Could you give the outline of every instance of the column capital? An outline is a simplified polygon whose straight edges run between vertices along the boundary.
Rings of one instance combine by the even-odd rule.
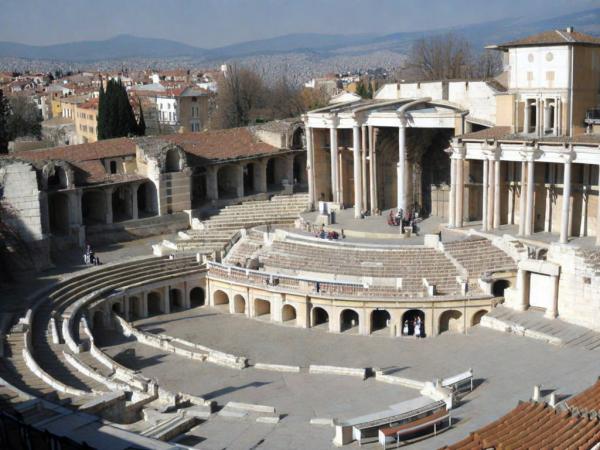
[[[324,119],[324,125],[331,129],[336,129],[339,125],[339,118],[336,113],[330,113],[326,115],[326,119]]]
[[[397,113],[397,115],[399,122],[399,128],[406,128],[408,122],[405,113],[401,112],[403,113]]]
[[[487,142],[485,142],[482,146],[482,152],[485,158],[486,159],[494,161],[494,160],[498,160],[500,156],[501,150],[500,146],[497,141],[494,141],[491,145]]]
[[[571,145],[567,146],[569,147],[565,146],[564,151],[565,152],[560,153],[559,158],[562,159],[564,163],[569,163],[573,162],[576,156],[574,151],[573,150]]]

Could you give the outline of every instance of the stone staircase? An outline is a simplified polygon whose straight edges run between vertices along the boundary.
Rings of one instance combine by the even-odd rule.
[[[291,195],[277,195],[268,200],[247,201],[240,204],[227,206],[209,219],[200,223],[199,227],[179,233],[179,239],[175,242],[166,242],[153,246],[155,255],[161,255],[173,253],[196,253],[207,254],[221,250],[239,229],[247,229],[264,225],[291,226],[301,213],[306,210],[308,203],[308,194],[295,194]]]

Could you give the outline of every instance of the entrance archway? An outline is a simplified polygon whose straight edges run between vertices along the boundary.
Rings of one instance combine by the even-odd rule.
[[[161,295],[157,292],[150,292],[147,297],[148,307],[148,316],[158,315],[163,312],[161,302],[162,304],[162,299]]]
[[[149,181],[141,184],[138,188],[137,192],[138,214],[139,218],[155,216],[158,211],[157,192],[154,183]]]
[[[58,193],[49,196],[48,205],[50,232],[55,235],[67,235],[69,232],[69,203],[67,194]]]
[[[266,174],[267,186],[268,190],[282,190],[282,181],[285,177],[285,160],[282,158],[276,157],[268,160],[266,167]],[[293,180],[287,180],[291,182]]]
[[[478,325],[480,323],[481,319],[488,311],[484,309],[485,310],[481,310],[475,313],[472,318],[471,325],[472,326]]]
[[[165,172],[171,173],[174,172],[180,172],[183,168],[183,159],[180,153],[177,149],[171,149],[167,151],[165,162]]]
[[[346,309],[341,312],[340,317],[340,332],[358,332],[359,322],[359,316],[357,312],[350,309]]]
[[[106,223],[106,197],[105,192],[98,190],[84,192],[81,202],[82,216],[84,224],[89,225],[100,223]]]
[[[169,290],[169,298],[170,310],[173,311],[183,309],[184,305],[183,301],[183,297],[182,293],[180,289],[179,289],[174,288]]]
[[[296,309],[291,305],[287,304],[282,307],[282,321],[285,322],[291,323],[292,322],[296,323],[297,316]]]
[[[118,222],[127,220],[131,220],[133,218],[132,211],[132,201],[131,192],[129,188],[125,186],[120,186],[114,190],[112,194],[112,198],[113,222]]]
[[[213,294],[213,299],[215,307],[219,307],[226,310],[228,309],[229,301],[229,297],[224,291],[218,290]]]
[[[457,310],[447,310],[442,313],[439,320],[439,333],[448,332],[446,331],[456,332],[460,332],[463,330],[462,321],[462,313]]]
[[[423,311],[413,309],[405,312],[402,317],[402,324],[401,322],[402,330],[402,334],[407,336],[411,336],[415,334],[415,330],[416,324],[420,322],[421,326],[421,336],[424,336],[424,325],[425,315]]]
[[[239,167],[231,165],[227,165],[220,168],[217,173],[218,196],[221,200],[221,198],[237,198],[238,173]]]
[[[270,318],[271,310],[271,306],[269,301],[264,300],[260,299],[256,299],[254,303],[255,307],[254,309],[256,317],[260,317],[265,316],[265,318]]]
[[[190,292],[190,305],[192,308],[197,307],[204,306],[205,302],[205,294],[204,290],[200,287],[194,287]]]
[[[510,282],[506,280],[502,279],[495,280],[492,286],[492,294],[496,297],[503,297],[504,295],[504,290],[509,287],[510,287]]]
[[[252,194],[256,192],[255,185],[255,179],[254,179],[256,168],[256,163],[249,163],[243,166],[243,172],[244,196]]]
[[[374,310],[371,314],[371,333],[378,331],[387,329],[390,325],[391,317],[390,313],[386,310]]]
[[[306,153],[301,153],[294,156],[293,166],[294,180],[294,184],[297,184],[301,186],[306,186],[307,182],[307,172],[306,168],[307,162],[307,157]]]
[[[329,316],[326,310],[320,307],[313,307],[311,312],[312,316],[311,326],[314,327],[325,324],[328,324],[329,320]]]
[[[246,310],[246,302],[243,296],[237,293],[234,297],[234,313],[245,314]]]

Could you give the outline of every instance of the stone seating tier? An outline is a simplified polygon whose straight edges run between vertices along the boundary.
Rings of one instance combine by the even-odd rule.
[[[472,237],[464,240],[446,243],[444,245],[444,250],[455,259],[467,270],[468,276],[471,280],[480,278],[485,272],[502,269],[511,270],[516,270],[516,263],[512,258],[500,249],[494,246],[488,239],[477,237]]]

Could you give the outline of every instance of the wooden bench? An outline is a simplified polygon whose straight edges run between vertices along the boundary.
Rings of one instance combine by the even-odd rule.
[[[447,421],[450,428],[451,424],[451,413],[443,408],[437,412],[419,419],[395,427],[381,428],[379,429],[378,436],[379,443],[386,449],[388,443],[395,442],[397,447],[400,445],[400,437],[412,434],[419,431],[433,427],[433,434],[437,435],[438,425]]]

